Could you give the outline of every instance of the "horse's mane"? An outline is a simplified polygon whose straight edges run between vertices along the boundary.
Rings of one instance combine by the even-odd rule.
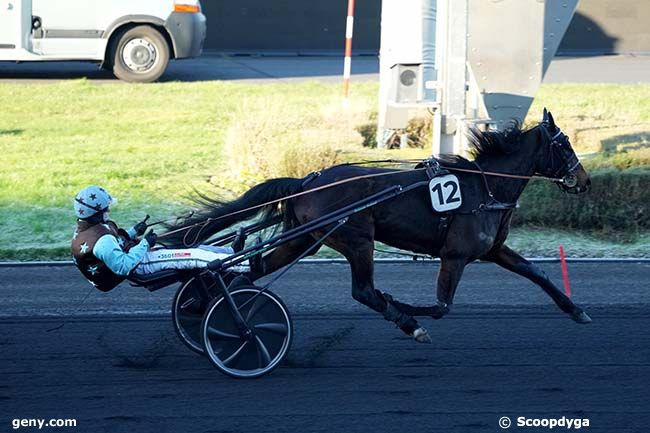
[[[476,159],[487,156],[496,156],[509,154],[517,150],[521,135],[526,131],[522,129],[520,122],[513,119],[505,129],[501,131],[482,131],[475,128],[470,128],[467,135],[470,147],[470,154]]]
[[[457,168],[461,168],[476,169],[476,167],[472,162],[461,156],[452,154],[442,154],[436,158],[443,166]],[[422,166],[419,163],[418,168]]]
[[[492,156],[507,155],[517,150],[520,136],[527,131],[522,129],[518,121],[513,120],[505,130],[501,131],[482,131],[472,127],[467,134],[469,146],[469,152],[474,160],[480,160],[482,158]],[[476,169],[476,166],[469,160],[461,156],[453,154],[442,154],[436,158],[442,164],[449,167]],[[423,167],[422,163],[418,163],[415,168]]]

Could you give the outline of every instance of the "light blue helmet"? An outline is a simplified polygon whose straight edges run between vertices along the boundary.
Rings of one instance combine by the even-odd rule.
[[[105,210],[115,201],[105,189],[98,186],[93,185],[85,188],[77,194],[74,200],[74,208],[76,216],[81,219],[85,219]]]

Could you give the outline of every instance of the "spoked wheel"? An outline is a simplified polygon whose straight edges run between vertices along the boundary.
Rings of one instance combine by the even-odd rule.
[[[252,336],[246,340],[240,336],[226,299],[222,297],[213,300],[207,308],[201,327],[205,352],[214,366],[227,375],[238,378],[256,378],[268,373],[277,367],[286,355],[291,345],[293,330],[292,323],[287,308],[278,296],[269,291],[260,292],[260,288],[253,286],[241,286],[230,293],[242,316],[252,331]]]
[[[175,296],[172,307],[172,318],[175,330],[183,343],[189,348],[196,353],[203,354],[204,350],[201,338],[201,323],[208,304],[210,299],[203,299],[199,291],[200,283],[196,278],[192,278],[180,287]]]

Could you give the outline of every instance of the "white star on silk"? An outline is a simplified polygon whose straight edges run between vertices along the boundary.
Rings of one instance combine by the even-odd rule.
[[[92,275],[96,275],[98,272],[98,266],[96,265],[94,266],[89,266],[88,268],[88,272]]]
[[[118,238],[118,243],[120,247],[124,247],[125,241],[121,238],[122,237]]]
[[[81,254],[84,254],[88,251],[89,247],[85,241],[84,243],[80,245],[80,250]]]

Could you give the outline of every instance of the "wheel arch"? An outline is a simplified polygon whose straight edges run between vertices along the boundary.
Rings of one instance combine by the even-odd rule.
[[[102,38],[107,39],[107,42],[102,65],[111,65],[111,53],[114,45],[120,35],[130,29],[140,25],[147,25],[155,29],[161,33],[166,41],[169,49],[170,59],[174,59],[176,56],[173,40],[165,25],[165,21],[158,17],[145,15],[129,15],[115,20],[103,33]]]

